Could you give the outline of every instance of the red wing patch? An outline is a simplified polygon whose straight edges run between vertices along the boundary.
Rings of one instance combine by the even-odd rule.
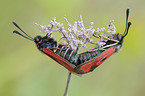
[[[93,59],[90,60],[78,66],[73,65],[61,57],[50,50],[45,48],[43,48],[43,52],[53,59],[60,64],[66,68],[71,72],[77,74],[82,74],[92,71],[103,62],[108,58],[116,51],[115,48],[116,47],[112,47],[108,49],[98,56],[93,58]]]
[[[115,49],[115,47],[112,47],[103,52],[103,53],[98,56],[92,59],[92,60],[90,60],[88,62],[81,64],[80,66],[77,66],[78,69],[75,69],[78,70],[78,72],[80,71],[80,72],[82,72],[82,75],[83,73],[86,73],[90,71],[92,71],[109,57],[116,51]],[[81,73],[80,74],[81,74]]]
[[[49,49],[43,48],[43,52],[53,59],[60,64],[66,68],[71,72],[76,74],[77,73],[73,72],[73,70],[75,66],[76,65],[73,65],[68,62],[61,57],[56,54],[50,50]]]
[[[86,73],[90,71],[90,70],[93,65],[93,63],[91,62],[88,63],[80,67],[80,71],[81,70]]]
[[[98,60],[96,60],[100,62],[93,62],[96,63],[96,65],[99,65],[112,55],[112,54],[116,52],[115,47],[112,47],[108,49],[99,56],[98,55]]]

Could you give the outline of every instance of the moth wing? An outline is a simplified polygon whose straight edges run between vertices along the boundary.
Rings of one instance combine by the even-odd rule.
[[[43,52],[57,62],[61,65],[68,69],[69,71],[76,74],[77,73],[73,72],[74,67],[76,67],[76,66],[70,63],[63,58],[58,55],[52,51],[46,48],[43,48]]]
[[[91,71],[92,71],[102,63],[114,53],[116,52],[116,51],[115,47],[112,47],[108,49],[101,53],[99,56],[95,57],[92,59],[77,66],[74,70],[76,73],[81,74],[87,73]]]

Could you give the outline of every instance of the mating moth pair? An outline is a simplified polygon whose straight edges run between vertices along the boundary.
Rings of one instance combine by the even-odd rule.
[[[77,48],[81,48],[79,47],[78,47],[75,49],[74,49],[70,46],[70,42],[68,45],[66,45],[55,40],[51,35],[47,33],[46,36],[37,36],[34,38],[33,38],[26,33],[14,22],[13,23],[17,28],[21,30],[23,34],[22,34],[17,31],[13,31],[13,33],[15,33],[27,39],[35,42],[38,49],[42,52],[50,57],[61,65],[68,69],[71,73],[78,74],[84,74],[92,71],[97,67],[109,57],[113,54],[117,52],[122,46],[124,38],[128,33],[129,28],[131,24],[131,22],[128,22],[129,13],[129,9],[127,9],[126,12],[126,26],[124,34],[115,33],[111,34],[111,36],[96,35],[94,31],[94,33],[92,33],[92,37],[99,38],[103,38],[102,43],[104,44],[100,46],[95,46],[95,47],[87,51],[82,53],[78,53]],[[71,41],[63,34],[63,39],[65,36],[65,39],[69,42]],[[80,41],[81,36],[86,36],[82,34],[83,35],[78,36],[78,37]],[[91,43],[93,42],[89,41],[87,42]],[[83,28],[83,25],[79,25],[82,26]],[[81,24],[80,22],[79,24]],[[111,26],[110,24],[109,26]],[[60,30],[62,30],[61,28]],[[77,34],[79,34],[78,32]],[[52,32],[51,33],[52,35]]]

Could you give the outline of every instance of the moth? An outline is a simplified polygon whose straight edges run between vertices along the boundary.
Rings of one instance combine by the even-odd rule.
[[[87,51],[82,53],[78,53],[74,50],[70,48],[70,47],[58,42],[53,38],[47,34],[46,36],[37,36],[34,38],[33,38],[26,33],[13,21],[13,24],[19,29],[20,29],[23,34],[22,34],[16,30],[12,32],[15,33],[29,40],[34,41],[38,49],[45,54],[57,62],[61,65],[65,67],[67,69],[72,73],[77,74],[84,74],[92,71],[101,64],[108,58],[113,54],[119,51],[122,46],[124,39],[124,37],[126,37],[128,33],[131,22],[128,22],[129,13],[129,9],[127,9],[126,12],[126,25],[125,32],[122,34],[118,34],[120,33],[113,34],[113,38],[110,39],[110,38],[103,36],[101,37],[107,39],[104,41],[105,45],[104,45],[100,48],[95,47],[90,50]]]

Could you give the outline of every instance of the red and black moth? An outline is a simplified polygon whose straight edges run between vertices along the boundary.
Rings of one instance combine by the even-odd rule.
[[[92,49],[85,52],[81,53],[80,54],[76,52],[76,51],[72,49],[68,46],[66,46],[58,42],[53,38],[48,35],[44,36],[45,37],[39,36],[35,36],[37,37],[33,38],[26,33],[14,22],[13,23],[15,26],[21,30],[23,34],[22,34],[17,31],[13,31],[13,33],[20,35],[25,38],[35,42],[38,49],[42,52],[50,57],[63,66],[68,69],[71,73],[78,74],[84,74],[92,71],[102,63],[113,54],[117,52],[122,46],[124,38],[128,33],[129,28],[131,24],[131,22],[128,22],[129,13],[129,9],[127,9],[126,12],[126,26],[125,31],[123,35],[119,34],[120,33],[113,34],[113,39],[110,39],[106,37],[102,37],[106,39],[107,40],[103,42],[107,43],[101,47],[103,48],[96,48],[96,47]],[[24,34],[26,35],[23,35]]]

